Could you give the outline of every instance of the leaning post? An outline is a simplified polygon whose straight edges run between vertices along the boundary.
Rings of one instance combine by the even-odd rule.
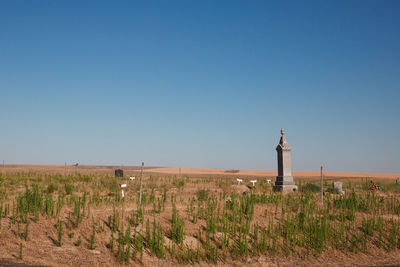
[[[323,166],[321,166],[321,201],[322,205],[324,204],[323,201],[324,203],[323,199],[324,201],[323,188]]]
[[[142,162],[141,169],[140,184],[140,192],[139,199],[139,203],[141,206],[142,194],[142,182],[143,172],[144,162]]]

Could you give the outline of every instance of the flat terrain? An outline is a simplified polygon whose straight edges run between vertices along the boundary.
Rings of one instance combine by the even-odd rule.
[[[118,166],[84,165],[73,166],[69,165],[45,165],[10,164],[5,165],[5,169],[11,171],[41,171],[47,173],[64,173],[66,169],[67,173],[78,172],[84,174],[108,174],[112,175],[115,169],[120,168],[127,172],[136,172],[140,170],[141,166]],[[177,175],[221,175],[252,176],[256,177],[258,176],[273,177],[277,175],[277,171],[253,170],[219,169],[207,168],[190,168],[168,167],[158,167],[144,166],[146,173],[153,173]],[[380,173],[368,173],[346,172],[324,172],[324,177],[332,177],[341,179],[372,178],[380,180],[389,180],[394,178],[400,177],[400,174]],[[320,177],[320,171],[293,171],[293,176],[298,178],[315,180],[316,177]]]
[[[146,167],[144,172],[142,205],[139,205],[139,178],[140,168],[123,166],[124,177],[114,177],[114,170],[122,166],[10,165],[6,165],[0,178],[0,266],[98,266],[112,266],[121,265],[144,266],[209,265],[229,266],[400,266],[400,188],[394,181],[398,174],[326,173],[325,196],[324,207],[319,203],[319,172],[294,172],[295,179],[301,191],[286,195],[274,193],[266,178],[273,180],[276,173],[267,171]],[[346,194],[341,196],[332,191],[330,180],[341,180]],[[370,179],[381,185],[382,189],[370,194],[368,190]],[[125,198],[121,198],[119,184],[126,183]],[[253,189],[248,182],[252,179],[257,179],[257,186]],[[243,185],[236,185],[237,176],[244,180]],[[136,180],[130,181],[129,176],[135,176]]]
[[[149,172],[158,173],[174,174],[176,175],[180,173],[183,174],[196,175],[200,174],[211,175],[223,175],[230,174],[234,175],[255,176],[276,176],[278,172],[274,171],[248,170],[240,170],[222,169],[200,168],[187,168],[167,167],[163,167],[159,168],[155,167],[149,169]],[[328,177],[343,178],[367,178],[369,177],[377,179],[390,179],[400,177],[400,174],[373,173],[364,173],[342,172],[324,172],[324,176]],[[299,177],[303,178],[314,179],[314,177],[320,177],[320,172],[316,171],[294,171],[293,174],[294,177]]]

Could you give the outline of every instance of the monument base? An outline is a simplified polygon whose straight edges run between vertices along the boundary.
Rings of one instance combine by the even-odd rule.
[[[292,176],[278,176],[277,178],[276,176],[276,181],[274,187],[273,186],[274,191],[291,192],[297,191],[298,189],[297,185],[295,185],[294,181]]]
[[[274,191],[279,191],[285,193],[294,192],[298,190],[298,189],[297,185],[275,185],[273,188]]]

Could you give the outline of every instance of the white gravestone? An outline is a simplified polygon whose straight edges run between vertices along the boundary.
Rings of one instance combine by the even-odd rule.
[[[127,186],[127,184],[120,184],[121,191],[121,195],[123,199],[124,197],[124,192],[123,188],[126,188]]]
[[[333,182],[333,187],[334,191],[338,192],[340,194],[344,194],[344,192],[342,188],[342,182]]]

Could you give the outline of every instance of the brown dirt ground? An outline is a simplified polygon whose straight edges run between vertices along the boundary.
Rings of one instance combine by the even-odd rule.
[[[87,249],[89,237],[91,233],[92,223],[91,219],[85,219],[80,227],[75,230],[65,230],[62,247],[55,246],[53,240],[57,237],[56,219],[40,219],[38,223],[31,223],[29,227],[29,241],[25,242],[15,236],[16,226],[9,228],[10,218],[3,218],[2,223],[0,243],[0,266],[114,266],[119,265],[114,255],[106,246],[109,240],[109,232],[100,233],[96,234],[96,250]],[[358,253],[343,253],[339,251],[330,251],[319,256],[309,255],[282,257],[274,257],[266,255],[251,257],[245,260],[220,262],[216,266],[400,266],[400,254],[396,251],[388,253],[383,250],[377,250],[371,249],[368,254]],[[250,177],[275,176],[276,172],[263,171],[183,168],[165,168],[147,167],[145,171],[146,176],[144,182],[148,181],[150,174],[188,175],[193,179],[213,176],[224,177],[242,176],[246,178]],[[173,191],[177,196],[177,204],[181,199],[186,202],[193,196],[198,189],[209,188],[212,193],[219,194],[223,190],[216,186],[215,182],[203,183],[190,183],[185,184],[184,189],[171,188],[168,192],[169,196]],[[42,171],[46,173],[64,172],[65,165],[6,165],[6,171]],[[372,177],[383,180],[392,180],[400,174],[332,173],[325,173],[325,175],[334,176],[338,179],[356,179]],[[160,266],[165,267],[180,265],[174,260],[170,259],[160,260],[144,252],[143,263],[131,262],[129,266]],[[200,222],[196,225],[187,220],[186,209],[186,203],[178,206],[180,216],[185,218],[185,232],[188,240],[193,240],[193,236],[197,231],[200,224],[205,226],[205,222]],[[101,173],[113,174],[113,170],[120,166],[79,166],[77,172],[82,173],[94,174]],[[101,205],[91,207],[91,215],[105,222],[113,209],[109,206]],[[172,206],[167,204],[165,211],[157,215],[157,219],[167,230],[170,225]],[[255,220],[259,221],[261,225],[265,224],[264,219],[265,206],[256,208],[255,213]],[[310,179],[318,179],[319,172],[294,172],[294,176],[303,177]],[[125,217],[137,206],[132,202],[127,201],[124,205]],[[141,167],[123,167],[127,174],[136,173]],[[23,260],[18,260],[19,242],[23,242]],[[82,245],[78,248],[74,244],[78,236],[82,236]],[[230,186],[228,190],[235,191],[243,189],[236,186]],[[67,166],[67,172],[75,171],[74,166]],[[213,266],[204,262],[195,266]],[[75,233],[72,239],[66,235],[71,232]],[[134,192],[126,191],[128,198]],[[147,206],[147,214],[150,214],[151,207]],[[274,209],[272,205],[267,210]]]

